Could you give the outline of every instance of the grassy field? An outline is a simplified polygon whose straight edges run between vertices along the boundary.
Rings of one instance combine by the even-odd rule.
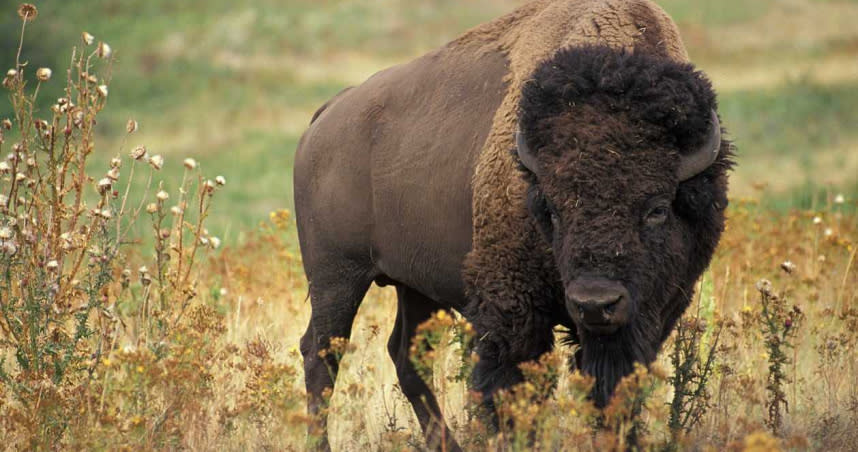
[[[196,257],[191,287],[170,272],[189,251],[152,250],[148,222],[134,228],[148,245],[135,246],[112,262],[98,299],[107,307],[95,309],[77,298],[68,310],[44,310],[45,329],[34,328],[29,350],[39,357],[52,356],[61,341],[79,361],[60,379],[24,366],[14,324],[32,310],[22,285],[12,285],[12,260],[0,259],[7,270],[0,286],[25,306],[0,322],[0,437],[8,438],[3,448],[257,450],[303,450],[305,440],[302,364],[296,347],[310,314],[292,220],[291,167],[295,145],[315,109],[333,94],[392,64],[406,61],[524,3],[519,0],[346,1],[92,0],[71,2],[48,0],[38,3],[39,16],[27,26],[23,56],[32,68],[53,67],[55,79],[41,86],[34,117],[46,118],[63,89],[64,73],[83,30],[110,44],[114,52],[109,99],[91,135],[97,143],[87,166],[97,182],[113,157],[141,144],[168,162],[155,176],[174,200],[178,197],[184,158],[193,157],[206,177],[224,176],[228,184],[216,193],[205,226],[226,245]],[[729,228],[682,331],[665,345],[656,371],[633,382],[628,400],[618,402],[610,429],[593,434],[593,408],[579,398],[581,381],[548,359],[535,375],[557,375],[560,390],[539,414],[509,410],[532,427],[538,450],[617,448],[621,429],[638,425],[644,449],[677,449],[855,450],[858,424],[858,312],[856,308],[858,213],[858,2],[826,0],[690,1],[659,1],[679,25],[692,60],[710,75],[719,93],[721,115],[738,149],[738,165],[732,177]],[[361,308],[331,407],[331,439],[335,450],[409,450],[422,448],[418,424],[397,386],[385,345],[393,323],[395,293],[374,287]],[[444,378],[458,368],[454,344],[439,352],[433,382],[461,442],[477,450],[487,448],[466,408],[466,384]],[[705,406],[693,428],[678,434],[667,424],[677,385],[677,362],[699,365],[714,349],[714,362],[705,391],[693,397]],[[0,1],[0,65],[14,67],[21,24],[14,1]],[[121,270],[149,266],[160,255],[174,256],[164,267],[161,303],[153,312],[138,270],[124,286]],[[38,282],[48,277],[45,249],[25,270]],[[520,450],[527,431],[512,431],[494,439]],[[78,337],[80,312],[94,334],[66,343],[56,337]],[[772,281],[778,297],[761,294],[754,286],[762,277]],[[767,422],[774,405],[783,417],[776,438]],[[174,238],[183,227],[195,242],[206,234],[192,227],[172,225]],[[641,417],[630,416],[624,403],[634,399],[644,408]],[[126,122],[133,117],[140,129],[126,138]],[[2,102],[0,118],[14,116],[11,104]],[[785,373],[781,383],[772,384],[773,367]],[[788,406],[770,402],[777,388]],[[146,188],[138,176],[133,194]],[[122,320],[111,324],[103,312]],[[670,358],[683,349],[685,360]]]

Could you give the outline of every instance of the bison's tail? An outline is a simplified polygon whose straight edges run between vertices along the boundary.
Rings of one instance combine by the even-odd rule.
[[[346,92],[354,87],[347,87],[342,90],[322,105],[313,115],[311,119],[310,124],[314,123],[319,116],[338,98]]]

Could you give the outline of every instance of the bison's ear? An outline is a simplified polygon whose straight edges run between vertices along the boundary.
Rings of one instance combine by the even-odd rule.
[[[678,179],[681,182],[688,180],[704,171],[717,159],[721,145],[721,129],[719,119],[714,109],[711,113],[710,126],[708,135],[702,146],[689,154],[681,156],[680,163],[677,173]]]
[[[516,132],[516,139],[517,153],[523,166],[533,173],[538,174],[538,169],[539,165],[535,153],[534,155],[529,147],[528,148],[526,137],[522,130],[519,128]]]

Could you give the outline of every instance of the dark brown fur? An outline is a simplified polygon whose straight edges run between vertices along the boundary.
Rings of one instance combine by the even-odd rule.
[[[577,335],[582,347],[580,367],[597,378],[596,402],[604,406],[618,379],[632,371],[634,362],[649,363],[689,302],[695,282],[708,263],[723,229],[726,200],[726,172],[730,165],[730,144],[724,141],[717,161],[705,172],[678,185],[676,178],[677,156],[698,148],[708,134],[709,112],[717,108],[709,81],[691,66],[662,58],[594,45],[565,49],[541,65],[523,89],[519,122],[531,149],[537,150],[543,173],[538,177],[522,167],[528,186],[528,209],[551,248],[538,261],[550,260],[556,265],[528,268],[526,276],[540,281],[541,293],[528,294],[523,304],[521,294],[507,296],[503,305],[474,297],[467,311],[478,322],[477,330],[489,334],[479,346],[481,353],[495,357],[479,364],[475,374],[476,387],[489,395],[498,387],[507,387],[521,378],[516,368],[504,364],[524,356],[532,358],[550,349],[553,341],[545,326],[567,316],[566,325],[575,328],[564,311],[563,284],[582,275],[595,275],[622,282],[631,292],[636,315],[632,324],[613,337],[590,337],[581,330]],[[666,197],[673,208],[667,224],[658,228],[647,228],[643,220],[651,198]],[[549,208],[560,219],[557,228],[550,219]]]

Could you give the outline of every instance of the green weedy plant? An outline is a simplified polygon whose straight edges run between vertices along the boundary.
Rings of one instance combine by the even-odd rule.
[[[767,413],[766,424],[775,436],[780,435],[782,426],[783,416],[782,410],[789,412],[789,407],[784,386],[788,381],[786,369],[792,361],[787,354],[787,349],[795,348],[793,342],[804,316],[801,310],[796,305],[789,309],[785,296],[776,294],[770,281],[764,279],[757,282],[756,287],[760,294],[762,312],[759,320],[765,340],[769,364],[766,388],[768,399],[766,403]]]
[[[127,158],[114,157],[99,178],[90,174],[96,142],[96,119],[106,106],[112,61],[111,47],[83,32],[80,45],[72,51],[71,66],[65,74],[65,94],[45,113],[35,109],[41,85],[52,81],[52,69],[42,68],[32,71],[21,58],[26,26],[39,15],[35,6],[23,3],[18,10],[22,25],[15,66],[7,71],[1,85],[8,90],[16,117],[0,121],[0,153],[9,155],[0,162],[0,387],[0,434],[11,448],[38,449],[165,445],[179,433],[172,421],[208,391],[206,365],[211,364],[216,354],[206,337],[222,333],[217,315],[207,306],[191,306],[196,294],[195,259],[204,248],[215,248],[220,242],[203,228],[214,191],[226,181],[221,177],[211,181],[192,176],[198,164],[188,158],[176,205],[167,206],[170,195],[160,187],[152,203],[131,194],[136,167],[149,166],[147,189],[164,162],[161,156],[148,156],[145,147],[135,147]],[[141,254],[130,246],[135,223],[144,213],[150,214],[155,238],[153,270],[141,265],[136,278],[127,265]],[[128,136],[137,131],[137,123],[131,119],[127,125]],[[130,166],[127,179],[121,182],[122,165]]]
[[[699,308],[695,315],[682,319],[677,327],[670,358],[675,373],[669,378],[674,393],[670,405],[670,417],[668,423],[672,436],[672,446],[677,447],[682,435],[690,432],[700,421],[709,408],[710,396],[707,387],[716,365],[717,357],[716,352],[724,326],[719,318],[714,327],[708,326],[706,320],[702,318]],[[707,339],[707,330],[712,333]]]

